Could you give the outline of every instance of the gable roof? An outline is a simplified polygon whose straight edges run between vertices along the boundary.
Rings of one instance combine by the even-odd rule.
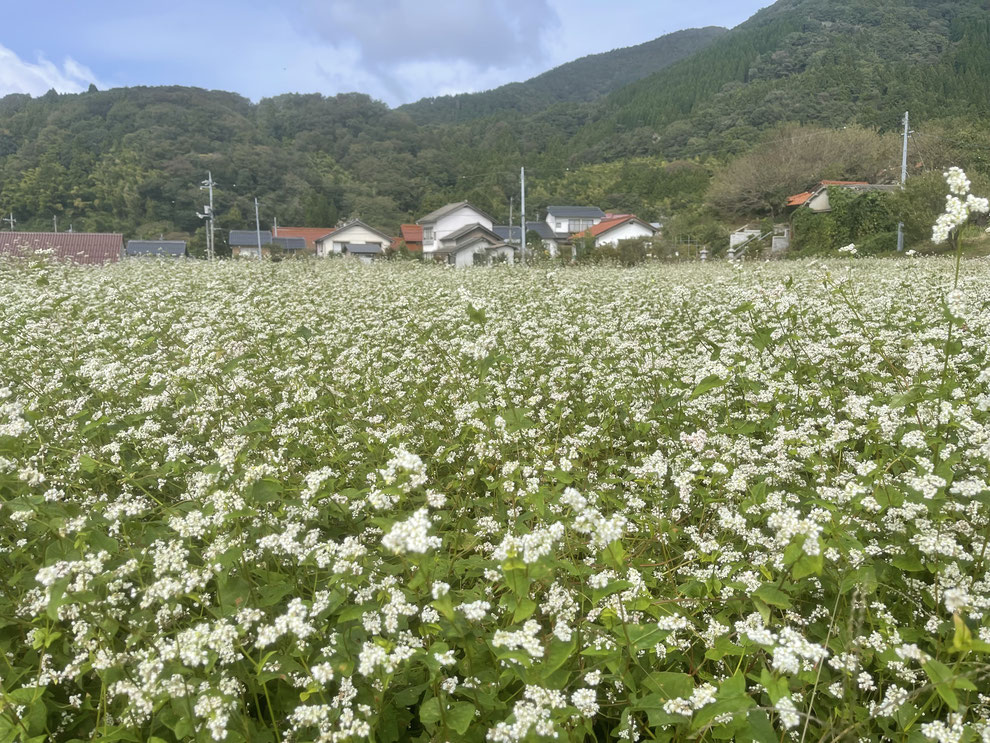
[[[391,243],[392,237],[383,232],[368,225],[360,220],[353,220],[316,239],[317,243],[323,242],[332,237],[338,238],[346,231],[354,227],[361,227],[381,237],[382,239]]]
[[[785,203],[786,206],[801,206],[811,199],[814,193],[809,191],[793,195],[788,197]]]
[[[550,216],[564,218],[589,218],[600,219],[604,218],[605,214],[602,210],[596,207],[564,206],[549,206],[547,211]]]
[[[428,214],[416,222],[420,225],[433,223],[445,216],[462,208],[466,207],[471,209],[489,221],[494,222],[494,219],[489,215],[466,201],[448,204]]]
[[[423,229],[421,226],[414,224],[402,224],[400,227],[401,239],[409,245],[411,243],[422,243],[423,237]]]
[[[293,237],[304,238],[307,249],[315,250],[316,241],[320,238],[332,232],[335,228],[325,227],[286,227],[278,226],[277,231],[277,237]]]
[[[258,234],[256,230],[230,230],[228,238],[228,244],[232,247],[257,247],[258,241]],[[270,232],[266,230],[260,232],[260,238],[262,246],[270,245],[272,241],[272,236]]]
[[[495,232],[485,227],[479,223],[470,223],[441,239],[441,243],[456,242],[476,231],[481,231],[482,236],[491,241],[497,242],[502,238]]]
[[[830,187],[838,186],[855,190],[869,191],[874,190],[897,190],[899,187],[895,185],[889,185],[873,184],[863,181],[852,181],[822,180],[815,189],[790,196],[785,200],[785,206],[801,207]]]
[[[80,233],[68,232],[58,233],[36,232],[1,232],[0,237],[0,255],[11,255],[28,256],[37,251],[50,252],[57,260],[66,260],[85,265],[100,265],[119,261],[123,253],[123,236],[118,233]]]
[[[186,256],[186,241],[154,240],[130,240],[127,242],[125,254],[130,257],[137,256],[159,256],[182,257]]]
[[[653,233],[657,232],[652,226],[635,216],[627,216],[604,221],[592,227],[584,233],[593,237],[597,237],[611,230],[628,223],[636,223],[648,229]]]

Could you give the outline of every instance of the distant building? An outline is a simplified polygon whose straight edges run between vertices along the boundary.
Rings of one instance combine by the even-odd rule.
[[[0,255],[31,257],[37,254],[48,255],[58,260],[68,261],[84,265],[99,265],[118,262],[124,253],[123,235],[117,233],[45,232],[0,232]]]
[[[260,232],[261,252],[261,257],[269,257],[274,254],[295,257],[304,255],[306,251],[306,240],[302,237],[275,237],[268,230]],[[255,230],[230,230],[228,241],[231,249],[232,257],[253,258],[259,258],[258,251],[259,233]]]
[[[309,255],[315,255],[317,251],[317,240],[326,235],[333,232],[334,228],[330,227],[287,227],[279,226],[273,230],[273,237],[288,237],[303,238],[305,241],[305,252]]]
[[[622,240],[653,237],[657,232],[650,224],[634,216],[629,215],[601,221],[581,235],[594,238],[595,247],[611,246],[615,247]]]
[[[817,213],[827,212],[831,211],[828,194],[829,187],[837,187],[859,192],[874,191],[895,191],[900,189],[898,185],[884,185],[858,181],[846,181],[824,180],[813,190],[793,195],[787,198],[785,206],[789,208],[799,208],[803,206]]]
[[[583,232],[600,223],[605,217],[605,213],[600,209],[596,207],[564,206],[550,206],[545,220],[556,236],[565,238],[573,234]]]
[[[400,229],[401,242],[404,242],[409,250],[414,252],[423,250],[423,229],[420,225],[414,224],[401,224]]]
[[[187,256],[187,247],[185,241],[158,240],[128,240],[125,250],[125,257],[160,257],[181,258]]]
[[[445,205],[416,221],[422,228],[422,244],[424,258],[429,258],[431,254],[445,246],[443,242],[466,227],[475,226],[481,227],[491,232],[494,221],[489,215],[465,201]],[[501,241],[496,234],[493,241]]]
[[[385,256],[385,251],[380,243],[344,243],[341,249],[341,256],[356,258],[364,263],[370,263]]]
[[[557,236],[547,223],[542,221],[527,222],[526,229],[527,235],[533,231],[540,236],[543,247],[553,258],[559,253],[559,247],[563,239]],[[510,226],[506,225],[495,225],[492,230],[504,241],[519,244],[521,237],[521,227],[517,225]]]
[[[392,244],[392,238],[383,232],[372,227],[359,220],[354,220],[333,230],[316,240],[316,256],[322,258],[326,258],[335,255],[343,255],[345,246],[349,244],[354,245],[379,245],[383,253]]]

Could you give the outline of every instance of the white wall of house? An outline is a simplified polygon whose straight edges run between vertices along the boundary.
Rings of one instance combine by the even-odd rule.
[[[600,247],[608,245],[613,247],[617,245],[619,241],[629,239],[651,237],[654,235],[654,230],[636,222],[627,222],[609,230],[597,237],[595,243],[596,247]]]
[[[385,238],[361,225],[349,225],[317,241],[317,257],[329,257],[329,255],[340,255],[343,247],[346,243],[361,244],[380,244],[383,250],[389,247],[391,240]]]
[[[468,225],[478,223],[490,230],[494,229],[492,221],[469,206],[464,206],[443,216],[433,224],[424,224],[423,250],[425,255],[437,249],[439,242],[451,234]],[[432,227],[432,237],[429,241],[426,237]]]
[[[831,211],[827,187],[823,188],[806,202],[807,208],[814,212],[827,212]]]
[[[578,218],[556,217],[552,214],[548,213],[545,221],[555,233],[565,233],[570,234],[583,231],[601,222],[602,218]]]
[[[514,263],[515,251],[512,247],[505,246],[500,247],[487,250],[490,262],[498,262],[504,259],[510,265]]]

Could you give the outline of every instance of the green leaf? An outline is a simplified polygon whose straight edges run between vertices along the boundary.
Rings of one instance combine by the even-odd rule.
[[[577,646],[577,638],[573,636],[569,642],[565,643],[555,638],[551,642],[550,647],[550,651],[544,662],[540,664],[541,675],[544,680],[548,678],[568,661],[572,657]]]
[[[958,652],[965,652],[971,650],[973,643],[973,636],[971,631],[959,614],[955,612],[953,619],[955,626],[955,631],[953,639],[953,648]]]
[[[798,580],[811,575],[821,575],[824,565],[824,556],[820,553],[814,556],[803,554],[794,565],[792,571],[792,579]]]
[[[446,722],[449,727],[462,736],[467,731],[474,717],[475,708],[473,704],[461,701],[452,704],[446,715]]]
[[[791,607],[792,603],[788,595],[775,586],[768,584],[763,584],[755,591],[753,595],[759,598],[768,605],[786,609]]]
[[[725,380],[718,376],[713,374],[703,379],[694,389],[690,397],[692,400],[709,391],[725,384]]]
[[[436,697],[431,697],[422,703],[419,712],[419,717],[421,722],[428,725],[437,723],[441,718],[441,711],[440,700]]]
[[[938,661],[932,659],[923,663],[922,666],[927,676],[933,683],[938,694],[953,711],[957,711],[959,706],[958,698],[953,690],[953,673],[948,667]]]

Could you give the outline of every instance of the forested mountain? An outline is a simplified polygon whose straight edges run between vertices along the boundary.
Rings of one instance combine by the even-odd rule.
[[[664,220],[702,212],[713,176],[718,198],[708,201],[721,209],[733,200],[731,177],[747,152],[764,152],[769,137],[808,137],[808,127],[833,128],[858,125],[858,131],[896,132],[905,109],[912,112],[914,167],[938,168],[946,158],[990,173],[990,2],[986,0],[781,0],[729,32],[707,29],[675,36],[685,43],[713,38],[702,50],[596,100],[578,100],[617,83],[617,60],[644,60],[642,47],[582,59],[520,85],[565,90],[570,99],[521,115],[515,86],[464,98],[454,123],[422,123],[421,119],[442,119],[450,100],[392,109],[363,95],[283,95],[254,104],[237,94],[180,87],[131,88],[39,97],[10,95],[0,101],[0,212],[13,212],[21,229],[47,229],[56,215],[61,229],[122,231],[134,237],[191,234],[202,228],[196,213],[205,202],[199,184],[209,169],[220,185],[214,198],[222,230],[253,225],[253,198],[260,197],[262,222],[322,226],[356,215],[387,231],[448,201],[467,199],[505,220],[510,195],[517,192],[519,166],[527,167],[531,219],[550,203],[584,202]],[[806,167],[808,186],[817,177],[877,177],[880,162],[899,163],[899,146],[884,141],[867,171],[850,159]],[[801,171],[765,188],[765,194],[749,200],[755,217],[773,210],[778,195],[801,182]]]
[[[723,27],[712,27],[678,31],[639,45],[587,56],[562,65],[524,82],[508,84],[489,91],[428,98],[400,107],[418,123],[445,123],[462,122],[481,117],[509,113],[535,113],[558,103],[576,103],[593,101],[626,85],[663,69],[703,49],[727,32]]]

